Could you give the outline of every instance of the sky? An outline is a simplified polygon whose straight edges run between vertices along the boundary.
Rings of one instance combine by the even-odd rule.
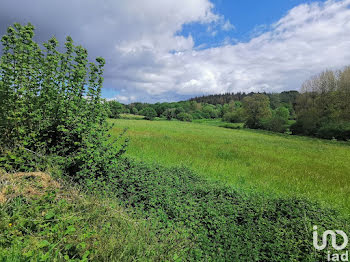
[[[24,23],[31,22],[36,28],[35,40],[41,43],[55,35],[63,47],[65,36],[70,35],[76,43],[87,48],[91,60],[98,56],[106,58],[104,86],[102,92],[104,98],[117,100],[123,103],[138,102],[159,102],[184,100],[196,96],[229,92],[280,92],[286,90],[299,90],[302,82],[326,69],[340,69],[350,64],[350,0],[305,1],[299,0],[115,0],[2,0],[0,8],[0,36],[6,32],[6,28],[15,22]]]

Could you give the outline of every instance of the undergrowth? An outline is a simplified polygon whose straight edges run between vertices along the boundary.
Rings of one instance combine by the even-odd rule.
[[[119,171],[108,183],[117,198],[123,201],[125,207],[137,217],[147,218],[160,222],[160,230],[175,226],[185,226],[191,239],[195,243],[195,247],[191,248],[186,260],[215,261],[319,261],[326,256],[325,252],[315,252],[312,242],[312,231],[313,225],[317,225],[320,229],[340,228],[349,233],[349,226],[346,219],[341,217],[336,211],[328,210],[311,201],[301,198],[282,198],[253,193],[248,194],[212,181],[206,181],[185,168],[164,168],[126,160],[119,167]]]
[[[2,174],[0,178],[0,261],[149,261],[175,261],[190,244],[179,232],[170,232],[166,235],[158,235],[148,220],[131,218],[118,204],[115,200],[92,196],[53,180],[50,176],[42,173],[18,173],[16,174]]]

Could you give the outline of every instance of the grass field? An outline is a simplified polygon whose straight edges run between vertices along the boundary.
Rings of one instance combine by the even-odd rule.
[[[266,132],[242,129],[238,130],[219,127],[219,122],[206,121],[199,123],[188,123],[176,121],[155,121],[118,119],[110,121],[116,124],[112,130],[112,135],[118,135],[124,127],[129,127],[127,134],[131,139],[126,155],[148,162],[156,162],[166,166],[184,165],[191,168],[207,178],[219,180],[237,187],[285,195],[301,195],[338,209],[346,214],[350,214],[350,147],[348,143],[321,140],[309,138],[274,134]]]

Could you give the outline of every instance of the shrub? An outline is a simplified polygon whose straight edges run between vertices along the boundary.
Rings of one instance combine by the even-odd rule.
[[[267,119],[271,117],[270,103],[269,99],[266,95],[260,94],[254,94],[254,95],[247,97],[244,98],[243,103],[243,108],[246,119],[245,125],[249,128],[261,128],[262,126],[262,120]]]
[[[176,111],[175,113],[176,109],[174,108],[168,108],[170,109],[166,109],[162,115],[168,120],[170,120],[174,118],[176,118]]]
[[[317,137],[327,139],[332,139],[343,140],[345,141],[350,140],[350,124],[348,123],[329,123],[321,126],[318,130],[316,134]]]
[[[320,125],[319,120],[319,118],[317,112],[309,111],[310,112],[300,113],[298,116],[296,123],[294,123],[291,127],[292,134],[298,134],[311,136],[315,135]]]
[[[109,118],[113,118],[115,119],[120,118],[120,114],[122,113],[126,113],[127,111],[124,106],[120,103],[116,101],[109,101],[107,102],[108,110],[108,116]]]
[[[289,110],[287,108],[283,107],[279,107],[273,111],[272,117],[261,121],[263,129],[275,132],[283,133],[287,131],[288,127]]]
[[[145,116],[145,119],[149,120],[153,120],[157,115],[156,111],[151,107],[147,107],[143,109],[138,113],[141,115]]]
[[[277,116],[273,116],[272,118],[265,120],[262,121],[262,128],[269,131],[283,133],[287,131],[288,127],[287,122],[282,118]]]
[[[202,115],[203,117],[208,119],[211,118],[218,118],[219,114],[218,110],[215,109],[215,106],[207,104],[207,105],[204,106],[202,110]]]
[[[32,159],[37,156],[52,156],[66,173],[79,180],[85,176],[91,177],[105,175],[117,165],[116,159],[125,149],[119,149],[107,136],[107,130],[111,127],[106,123],[107,113],[106,106],[101,98],[101,90],[103,82],[103,67],[105,62],[103,58],[96,58],[97,64],[88,62],[88,55],[87,50],[80,46],[75,46],[71,38],[67,37],[65,45],[65,52],[61,53],[57,50],[58,44],[56,38],[51,38],[48,42],[43,44],[44,50],[40,49],[39,45],[33,41],[34,27],[30,24],[23,26],[15,23],[14,27],[8,27],[7,34],[2,37],[3,52],[0,62],[0,112],[0,159],[9,159],[16,155],[14,161],[7,161],[6,171],[24,171],[33,169]],[[18,152],[26,152],[21,158]],[[4,165],[4,161],[0,161],[0,165]]]
[[[132,107],[130,111],[131,114],[133,114],[137,115],[139,113],[136,107]]]
[[[200,111],[196,111],[191,113],[193,119],[202,119],[203,117]]]
[[[125,206],[138,217],[143,217],[158,223],[158,227],[161,232],[169,227],[185,226],[190,237],[196,245],[189,249],[189,257],[183,259],[187,261],[319,261],[326,256],[326,251],[315,253],[312,241],[312,225],[318,225],[323,228],[341,228],[347,231],[350,228],[346,225],[346,220],[334,211],[322,208],[317,204],[301,198],[280,197],[266,196],[256,193],[245,193],[212,181],[206,181],[185,168],[164,168],[157,166],[151,166],[141,163],[126,160],[119,167],[120,169],[111,180],[108,185]]]
[[[244,122],[245,118],[244,119],[243,109],[241,108],[239,108],[235,110],[234,111],[225,113],[223,116],[222,120],[226,122],[235,123],[240,123]]]
[[[187,113],[186,113],[182,112],[184,113],[180,113],[177,115],[177,119],[181,121],[183,121],[192,122],[192,118],[193,119],[191,115]]]

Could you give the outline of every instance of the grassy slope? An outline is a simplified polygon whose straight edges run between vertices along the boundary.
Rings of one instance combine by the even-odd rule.
[[[233,130],[205,124],[189,123],[174,121],[161,121],[127,120],[112,120],[117,126],[111,131],[115,136],[125,127],[129,127],[128,135],[131,139],[127,155],[150,162],[158,162],[167,166],[183,164],[192,168],[205,176],[244,188],[253,188],[267,192],[272,192],[290,195],[303,195],[336,207],[348,214],[350,213],[350,148],[348,144],[307,138],[272,134],[265,132],[246,130]]]
[[[45,173],[27,173],[5,174],[0,173],[0,261],[134,261],[165,261],[171,259],[177,254],[181,255],[183,249],[189,242],[181,236],[170,234],[162,236],[152,229],[148,221],[131,218],[119,205],[119,201],[113,198],[104,198],[89,195],[58,182]]]

